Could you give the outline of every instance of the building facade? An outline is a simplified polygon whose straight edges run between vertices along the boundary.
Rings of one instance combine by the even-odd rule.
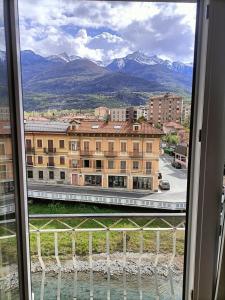
[[[159,155],[160,139],[162,132],[146,123],[137,124],[128,122],[78,121],[73,121],[63,129],[60,132],[49,128],[45,131],[31,131],[32,127],[26,123],[26,149],[28,179],[31,181],[39,181],[55,183],[71,184],[75,186],[90,186],[102,188],[109,188],[126,189],[131,190],[136,189],[151,190],[156,191],[158,187]]]
[[[149,99],[149,116],[148,120],[153,124],[161,124],[172,121],[180,123],[181,122],[182,114],[182,97],[167,93],[168,94],[158,96],[154,96]]]
[[[174,151],[174,158],[175,162],[179,163],[183,169],[187,169],[188,167],[188,144],[181,144],[177,145]]]

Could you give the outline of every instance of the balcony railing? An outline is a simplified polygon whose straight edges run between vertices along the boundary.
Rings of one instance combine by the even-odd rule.
[[[26,162],[27,166],[33,166],[35,164],[31,161],[28,161]]]
[[[47,167],[54,167],[55,165],[55,163],[53,162],[49,162],[48,164],[47,162]]]
[[[80,156],[92,156],[93,155],[93,151],[87,150],[80,150]]]
[[[52,154],[56,153],[56,148],[44,148],[44,153],[48,154]]]
[[[35,148],[33,147],[26,147],[25,150],[27,154],[35,154]]]
[[[57,273],[55,277],[57,289],[57,299],[64,299],[62,278],[64,271],[67,275],[71,273],[71,291],[74,299],[82,299],[85,295],[85,299],[97,299],[97,293],[95,276],[102,274],[104,282],[100,287],[103,299],[119,299],[113,297],[114,289],[120,289],[122,294],[120,298],[127,299],[131,288],[129,282],[129,277],[133,278],[133,283],[137,284],[135,299],[143,299],[148,296],[159,298],[165,296],[172,298],[181,298],[182,289],[183,261],[185,234],[185,214],[177,213],[120,213],[116,214],[82,214],[30,215],[30,246],[31,260],[34,278],[42,271],[42,278],[39,289],[34,291],[34,298],[49,292],[50,285],[46,285],[48,272]],[[12,230],[8,231],[9,222],[15,222],[15,220],[7,220],[0,223],[0,228],[3,233],[0,238],[1,245],[15,239],[16,234]],[[82,273],[86,273],[85,291],[80,289]],[[1,282],[8,280],[9,276],[5,277],[1,274]],[[176,288],[178,279],[180,283],[180,287],[178,293]],[[115,277],[119,278],[115,284]]]
[[[129,156],[135,158],[140,158],[144,155],[143,154],[142,152],[135,151],[133,152],[129,152]]]
[[[104,151],[105,158],[106,157],[116,157],[118,154],[118,152],[114,151]]]

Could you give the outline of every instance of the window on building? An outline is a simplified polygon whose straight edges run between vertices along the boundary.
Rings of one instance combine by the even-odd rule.
[[[39,179],[43,179],[43,171],[39,171],[38,173],[39,175]]]
[[[101,142],[97,141],[96,144],[96,152],[101,152]]]
[[[26,139],[26,149],[29,149],[27,150],[31,149],[32,144],[31,139]]]
[[[72,159],[71,162],[71,167],[73,168],[77,168],[78,166],[78,160],[74,159]]]
[[[32,170],[28,170],[27,173],[27,177],[30,179],[34,178],[33,177],[33,171]]]
[[[53,180],[54,178],[54,171],[49,171],[49,179]]]
[[[146,143],[146,153],[152,153],[152,143]]]
[[[139,169],[139,161],[133,161],[133,169]]]
[[[33,160],[32,156],[29,156],[28,154],[27,159],[27,164],[29,165],[33,165]]]
[[[59,148],[62,149],[63,149],[65,145],[64,144],[64,140],[59,140]]]
[[[109,160],[108,163],[108,169],[114,169],[114,161],[113,160]]]
[[[138,142],[134,142],[133,145],[133,152],[137,152],[138,154],[139,150],[139,143]]]
[[[89,141],[84,141],[84,151],[89,151]]]
[[[37,146],[38,148],[42,148],[42,141],[43,140],[39,139],[37,141]]]
[[[64,156],[60,156],[60,165],[64,165],[65,163],[65,157]]]
[[[38,164],[43,164],[43,157],[42,156],[38,156]]]
[[[150,174],[151,172],[152,166],[152,162],[148,162],[147,160],[146,165],[146,172]]]
[[[114,142],[108,142],[108,150],[109,152],[113,152],[114,150]]]
[[[63,180],[65,179],[65,172],[64,171],[60,171],[60,179]]]
[[[48,156],[48,166],[51,166],[49,167],[54,166],[54,157],[50,156],[49,158]]]
[[[127,147],[127,143],[125,142],[121,142],[121,152],[123,152],[123,153],[127,151],[126,149]]]
[[[5,155],[5,145],[2,143],[0,143],[0,155]]]
[[[121,161],[120,164],[120,168],[123,170],[127,169],[126,168],[126,161]]]
[[[0,167],[0,179],[6,179],[6,172],[7,168],[6,170],[6,165],[1,164]]]
[[[78,151],[80,147],[80,145],[79,141],[73,141],[69,142],[69,149],[73,151]]]
[[[83,167],[85,168],[89,168],[90,166],[90,160],[84,160]]]

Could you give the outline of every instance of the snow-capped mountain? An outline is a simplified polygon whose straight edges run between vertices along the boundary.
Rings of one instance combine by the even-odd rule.
[[[148,56],[143,53],[139,51],[130,54],[123,58],[118,58],[113,60],[107,67],[109,69],[115,71],[125,71],[125,73],[127,69],[131,70],[131,66],[133,63],[133,67],[136,68],[137,64],[145,66],[153,66],[160,65],[164,66],[169,69],[178,72],[188,72],[192,73],[192,65],[188,64],[185,64],[181,62],[173,62],[169,60],[164,60],[160,58],[156,55]]]
[[[57,55],[48,56],[47,59],[47,60],[55,62],[66,62],[66,63],[79,59],[81,59],[81,57],[73,55],[69,56],[67,53],[63,52],[64,53],[61,53]]]

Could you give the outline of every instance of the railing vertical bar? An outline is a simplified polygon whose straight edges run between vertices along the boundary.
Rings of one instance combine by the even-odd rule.
[[[107,300],[110,300],[110,237],[109,235],[110,233],[108,229],[106,232],[106,247],[107,263]]]
[[[141,269],[141,264],[143,252],[143,231],[141,228],[140,233],[140,248],[139,252],[138,269],[138,277],[139,293],[139,299],[142,300],[143,296],[142,288],[142,284]]]
[[[41,287],[40,296],[40,300],[44,300],[44,296],[45,282],[45,272],[43,269],[42,274]]]
[[[175,229],[173,232],[173,257],[177,256],[176,255],[176,235],[177,231]]]
[[[160,299],[159,289],[158,282],[158,272],[157,268],[159,256],[160,248],[160,232],[158,229],[156,232],[156,257],[154,266],[155,268],[155,284],[156,294],[156,298],[157,300]]]
[[[61,294],[61,269],[60,269],[58,274],[57,289],[57,300],[60,300]]]
[[[58,232],[54,232],[54,240],[55,252],[55,256],[57,263],[58,267],[61,268],[61,264],[58,253]]]
[[[127,238],[126,231],[123,231],[123,299],[125,300],[127,299],[127,295],[126,278],[126,253],[127,249],[125,248],[127,248],[126,239]]]
[[[74,284],[73,299],[76,300],[77,300],[77,269],[76,252],[76,235],[74,231],[72,233],[72,256],[74,268]]]
[[[93,262],[92,253],[93,247],[92,249],[93,245],[93,238],[91,230],[89,233],[89,259],[90,275],[90,300],[93,300]]]
[[[38,257],[42,270],[45,270],[45,266],[44,262],[42,258],[41,251],[41,241],[40,232],[37,232],[36,236],[37,238],[37,247]]]

